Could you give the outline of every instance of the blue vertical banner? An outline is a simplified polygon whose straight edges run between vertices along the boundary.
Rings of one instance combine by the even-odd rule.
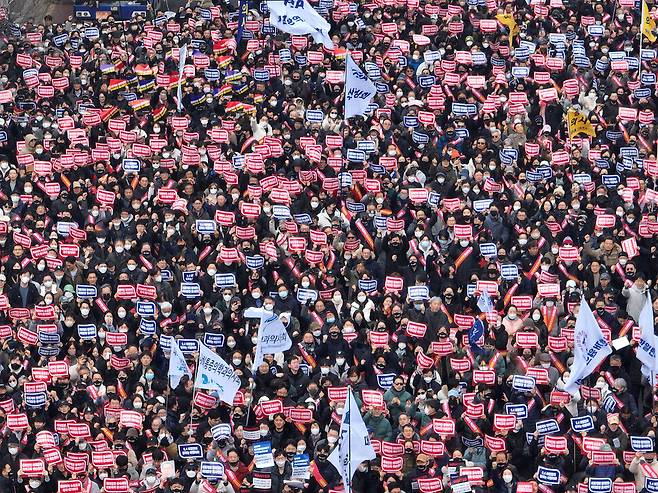
[[[243,34],[244,26],[249,9],[249,0],[239,0],[239,7],[238,28],[236,38],[237,43],[240,43]]]

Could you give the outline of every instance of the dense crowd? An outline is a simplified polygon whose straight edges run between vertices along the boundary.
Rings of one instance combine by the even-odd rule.
[[[658,314],[657,202],[655,8],[638,2],[465,0],[446,2],[379,0],[368,3],[322,0],[311,5],[330,22],[333,52],[306,36],[285,34],[270,27],[266,2],[252,2],[241,20],[238,2],[193,2],[176,12],[152,11],[128,21],[79,19],[6,24],[0,47],[0,493],[235,493],[252,491],[328,493],[341,490],[342,476],[327,459],[337,444],[347,388],[352,388],[378,458],[359,465],[351,485],[354,493],[480,492],[503,493],[655,493],[658,489],[655,435],[658,427],[658,399],[635,354],[640,334],[638,323],[648,293]],[[240,376],[241,389],[230,407],[186,376],[172,389],[168,375],[171,343],[180,345],[193,376],[200,342],[216,351]],[[582,298],[614,350],[573,395],[563,390],[573,363],[574,329]],[[288,352],[270,355],[252,372],[259,320],[244,316],[249,307],[278,314],[294,344]],[[347,53],[377,87],[367,114],[344,120],[343,85]],[[181,46],[188,51],[179,73]]]

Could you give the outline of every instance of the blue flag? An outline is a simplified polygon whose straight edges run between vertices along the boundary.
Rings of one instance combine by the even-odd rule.
[[[469,330],[468,335],[469,345],[471,350],[476,354],[480,355],[484,354],[483,348],[478,345],[478,342],[484,334],[485,329],[483,321],[478,318],[476,318],[472,326]]]
[[[244,26],[249,8],[249,0],[239,0],[239,8],[238,27],[237,31],[236,38],[237,43],[240,43],[243,34]]]

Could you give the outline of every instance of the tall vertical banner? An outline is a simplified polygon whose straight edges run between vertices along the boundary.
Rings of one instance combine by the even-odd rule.
[[[316,43],[323,43],[326,49],[333,50],[334,46],[329,33],[331,25],[305,0],[268,0],[267,5],[270,11],[270,25],[286,33],[300,35],[311,34]]]
[[[658,372],[658,339],[654,332],[653,312],[651,299],[648,293],[647,298],[639,317],[640,337],[638,344],[636,353],[637,357],[643,364],[641,369],[642,373],[650,381],[652,386],[656,386],[656,375]]]
[[[181,112],[183,107],[182,100],[182,81],[184,77],[183,72],[186,61],[187,55],[187,44],[183,45],[185,46],[179,48],[179,68],[178,66],[179,73],[179,77],[177,89],[177,100],[178,98],[177,107],[178,111]]]
[[[357,65],[348,53],[346,57],[345,92],[345,119],[355,116],[363,115],[367,110],[370,103],[377,91],[376,87]]]
[[[237,30],[236,39],[237,43],[240,43],[243,34],[244,26],[249,9],[249,0],[239,0],[239,9],[238,26]]]
[[[656,27],[656,22],[651,15],[645,0],[642,0],[642,18],[641,31],[644,36],[651,42],[655,42],[657,38],[653,31]]]
[[[359,409],[350,386],[343,413],[338,443],[330,455],[328,459],[336,468],[342,476],[345,493],[352,493],[351,483],[353,475],[357,468],[363,461],[376,459],[376,455],[369,439],[367,428],[360,413]]]
[[[590,375],[594,370],[612,351],[603,334],[593,314],[584,297],[582,297],[576,323],[574,335],[574,360],[572,366],[569,368],[570,372],[569,378],[565,385],[564,390],[573,395],[577,393],[582,379]]]
[[[254,373],[263,360],[264,355],[287,351],[292,347],[292,341],[278,316],[274,313],[262,310],[258,334],[258,340],[256,346],[256,350],[252,368]]]
[[[191,379],[192,376],[183,354],[176,340],[172,338],[168,374],[171,388],[174,389],[179,385],[181,377],[187,374]]]

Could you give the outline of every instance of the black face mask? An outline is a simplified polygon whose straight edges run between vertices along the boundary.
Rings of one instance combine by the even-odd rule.
[[[319,462],[323,462],[327,461],[328,457],[328,455],[326,454],[319,454],[317,455],[317,459]]]

